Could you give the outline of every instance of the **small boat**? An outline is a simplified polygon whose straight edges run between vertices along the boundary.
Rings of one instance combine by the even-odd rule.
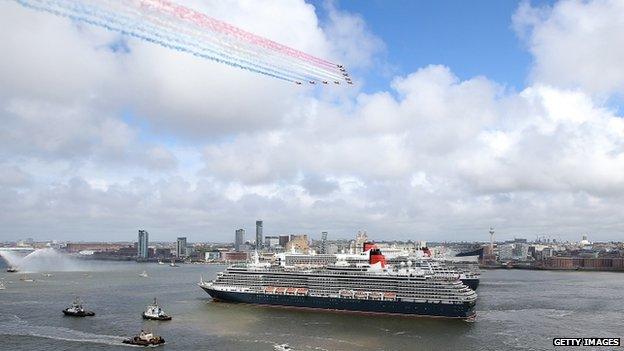
[[[149,277],[146,271],[143,271],[143,272],[139,274],[139,276],[147,278],[148,277]]]
[[[94,316],[96,314],[92,311],[88,311],[84,309],[81,302],[77,296],[71,306],[63,310],[64,315],[76,317]]]
[[[0,281],[0,290],[5,290],[6,288],[7,287],[3,284],[4,283]]]
[[[280,344],[278,345],[274,345],[274,350],[279,351],[293,351],[293,349],[287,344]]]
[[[142,330],[139,334],[127,339],[123,340],[122,343],[127,344],[141,346],[156,346],[161,345],[165,343],[165,339],[150,332],[147,332]]]
[[[14,273],[19,271],[18,270],[17,267],[11,266],[12,267],[8,267],[6,271],[6,272],[10,273]]]
[[[22,275],[19,279],[20,281],[27,282],[35,282],[35,280],[24,275]]]
[[[166,314],[162,308],[158,305],[156,298],[155,297],[152,304],[147,306],[145,311],[142,314],[142,318],[152,320],[167,321],[172,319],[172,317]]]
[[[176,264],[174,259],[173,258],[170,264],[171,267],[178,267],[178,265]]]
[[[50,273],[42,273],[42,276],[47,277],[51,277],[54,275]]]
[[[161,265],[165,265],[163,264],[165,263],[160,260],[158,260],[158,264]]]

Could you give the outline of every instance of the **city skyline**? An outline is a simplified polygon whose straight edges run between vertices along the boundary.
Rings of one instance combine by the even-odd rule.
[[[486,241],[490,225],[503,237],[549,235],[560,240],[576,240],[584,234],[596,241],[620,240],[624,231],[624,101],[624,29],[619,15],[624,12],[622,1],[523,1],[492,4],[480,0],[465,6],[459,1],[424,4],[381,6],[377,2],[337,1],[232,2],[227,4],[186,0],[180,3],[252,32],[349,67],[354,86],[299,86],[238,70],[70,20],[27,9],[15,1],[0,2],[0,20],[7,27],[0,34],[4,54],[0,59],[0,224],[0,242],[31,237],[44,240],[128,241],[144,228],[154,241],[186,236],[194,241],[231,241],[236,228],[246,228],[248,239],[254,235],[254,221],[263,218],[263,236],[305,232],[315,239],[324,230],[332,237],[349,237],[362,228],[377,240]]]
[[[541,233],[528,235],[520,233],[496,232],[495,242],[507,242],[519,239],[534,242],[557,242],[561,243],[568,242],[572,243],[581,241],[589,238],[596,242],[621,242],[621,240],[607,240],[597,239],[586,233],[581,233],[577,236],[567,239],[557,234]],[[241,251],[246,244],[252,244],[243,249],[248,251],[257,241],[257,233],[251,238],[246,238],[246,228],[236,228],[231,235],[218,235],[219,239],[213,239],[205,240],[206,237],[213,238],[217,236],[199,234],[188,242],[193,243],[229,243],[233,245],[235,251]],[[314,232],[307,231],[287,232],[277,232],[265,233],[262,246],[264,246],[265,239],[303,235],[307,235],[310,240],[321,242],[325,240],[329,242],[338,241],[349,241],[361,233],[368,234],[367,230],[359,229],[351,233],[337,233],[333,236],[326,230]],[[128,243],[134,242],[138,245],[139,257],[145,249],[141,243],[143,234],[147,239],[149,231],[139,229],[139,239],[130,237],[119,240],[62,240],[55,238],[40,238],[29,236],[20,237],[16,239],[6,240],[0,242],[59,242]],[[436,243],[459,243],[463,242],[488,243],[495,228],[490,227],[487,233],[487,237],[470,240],[453,240],[425,239],[421,237],[408,236],[376,238],[373,234],[370,239],[371,242],[409,242],[428,241]],[[181,237],[177,234],[169,236],[162,235],[152,240],[146,239],[150,242],[159,243],[175,243],[177,248],[181,239],[186,241],[187,237]]]

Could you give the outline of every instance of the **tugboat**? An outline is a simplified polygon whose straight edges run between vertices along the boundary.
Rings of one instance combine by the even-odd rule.
[[[11,266],[7,268],[6,272],[10,273],[14,273],[18,272],[18,271],[17,267]]]
[[[152,304],[147,306],[145,311],[142,314],[142,318],[152,320],[167,321],[172,319],[172,317],[166,314],[157,303],[157,301],[155,297],[154,300]]]
[[[92,311],[89,311],[85,310],[79,298],[75,298],[74,302],[73,302],[72,306],[69,307],[63,310],[64,315],[76,317],[94,316],[96,314]]]
[[[156,346],[161,345],[165,343],[165,339],[152,333],[141,330],[140,334],[128,339],[123,340],[122,343],[127,344],[141,346]]]

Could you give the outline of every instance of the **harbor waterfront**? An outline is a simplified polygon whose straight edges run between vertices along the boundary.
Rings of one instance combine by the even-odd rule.
[[[429,318],[341,313],[214,302],[198,285],[200,278],[213,279],[226,266],[181,264],[177,269],[166,265],[119,262],[99,262],[87,266],[88,271],[49,272],[49,277],[37,272],[23,274],[35,282],[20,281],[21,273],[0,273],[7,290],[0,291],[0,333],[2,350],[127,350],[120,342],[142,329],[148,329],[168,340],[162,350],[272,350],[275,345],[287,343],[295,350],[413,350],[416,343],[424,349],[498,350],[503,349],[552,349],[552,338],[572,335],[580,337],[622,337],[624,305],[620,303],[624,298],[624,281],[622,273],[491,270],[482,272],[475,322]],[[141,314],[154,297],[175,318],[167,322],[142,320]],[[87,319],[65,318],[61,312],[77,296],[97,314]],[[142,278],[138,274],[145,270],[150,278]]]

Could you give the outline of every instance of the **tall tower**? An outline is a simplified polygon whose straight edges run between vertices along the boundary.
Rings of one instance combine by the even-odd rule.
[[[149,246],[148,232],[144,230],[139,230],[138,232],[137,253],[137,257],[143,259],[147,259],[148,257],[148,244]]]
[[[327,238],[328,232],[325,231],[321,233],[321,242],[320,253],[325,254],[327,253]]]
[[[493,227],[491,225],[489,230],[490,238],[490,252],[493,256],[493,248],[495,235],[495,231]]]
[[[261,220],[257,220],[256,223],[256,247],[258,250],[262,248],[263,240],[263,221]]]
[[[185,237],[178,237],[176,243],[176,255],[178,258],[182,258],[187,256],[187,238]]]
[[[237,229],[235,232],[235,251],[241,251],[241,249],[243,245],[245,242],[245,229]]]

